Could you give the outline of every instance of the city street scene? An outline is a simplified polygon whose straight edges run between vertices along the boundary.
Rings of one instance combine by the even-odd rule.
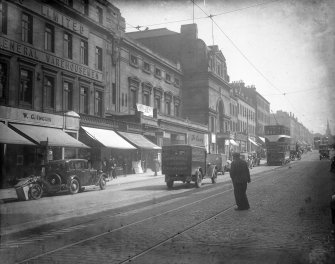
[[[0,263],[13,263],[186,263],[259,263],[322,264],[335,263],[335,2],[331,0],[155,0],[19,0],[0,0]]]

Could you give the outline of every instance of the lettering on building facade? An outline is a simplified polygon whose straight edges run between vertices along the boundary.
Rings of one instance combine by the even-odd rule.
[[[65,28],[70,30],[83,36],[87,38],[88,38],[89,34],[89,30],[83,25],[79,22],[72,19],[58,12],[52,8],[48,6],[43,5],[42,8],[41,14],[45,17]]]
[[[0,49],[6,50],[41,62],[69,71],[82,76],[102,82],[103,80],[103,76],[102,72],[97,71],[72,62],[62,58],[60,58],[42,51],[24,45],[12,40],[2,37],[0,37]]]

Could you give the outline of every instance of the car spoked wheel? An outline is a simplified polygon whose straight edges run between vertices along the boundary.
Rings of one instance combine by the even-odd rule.
[[[80,185],[77,179],[72,179],[70,183],[69,190],[69,191],[71,194],[75,194],[79,192],[80,186]]]
[[[43,193],[43,191],[41,185],[37,183],[34,183],[29,189],[29,198],[36,200],[41,198],[41,197]]]

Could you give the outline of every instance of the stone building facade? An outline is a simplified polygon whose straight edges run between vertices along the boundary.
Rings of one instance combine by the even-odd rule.
[[[198,38],[197,24],[181,25],[181,32],[178,33],[164,29],[149,30],[138,32],[126,33],[129,37],[135,39],[156,52],[175,62],[180,61],[183,70],[182,103],[183,101],[182,112],[183,117],[195,122],[203,124],[207,126],[209,131],[209,136],[208,151],[214,153],[228,153],[228,148],[225,143],[229,141],[230,103],[229,92],[230,94],[229,80],[225,58],[217,46],[207,46],[204,41]]]

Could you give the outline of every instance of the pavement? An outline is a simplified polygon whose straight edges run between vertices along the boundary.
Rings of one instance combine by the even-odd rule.
[[[107,186],[122,184],[126,183],[139,181],[151,179],[151,178],[156,177],[163,177],[160,170],[157,174],[157,176],[155,176],[155,173],[149,169],[148,168],[147,172],[138,174],[132,174],[116,176],[118,177],[107,182]],[[17,200],[18,198],[15,188],[9,188],[5,189],[0,189],[0,204],[3,203],[11,201]]]
[[[107,186],[122,184],[132,182],[140,181],[150,179],[153,177],[162,177],[165,175],[162,175],[161,171],[157,172],[157,176],[152,170],[148,169],[146,172],[137,174],[133,174],[121,175],[116,178],[111,180],[107,182]],[[18,197],[15,188],[8,188],[6,189],[0,189],[0,204],[3,203],[11,201],[11,202],[18,199]],[[261,160],[260,162],[260,166],[266,166],[266,160]],[[259,167],[254,167],[255,170]]]

